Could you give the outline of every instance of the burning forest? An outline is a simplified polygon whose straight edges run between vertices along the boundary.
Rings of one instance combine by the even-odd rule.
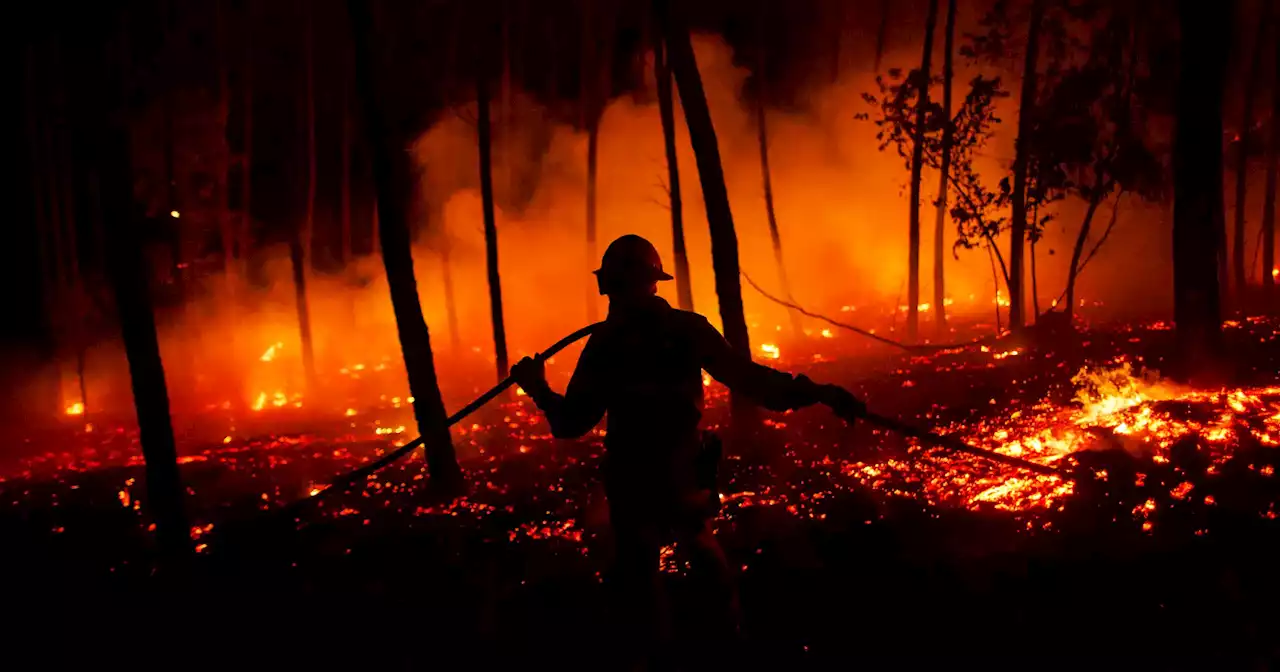
[[[13,647],[15,663],[120,653],[145,664],[192,653],[172,644],[198,641],[205,659],[332,667],[336,651],[402,664],[611,668],[913,666],[974,659],[1131,660],[1144,667],[1264,668],[1277,657],[1280,542],[1280,269],[1274,240],[1280,136],[1280,7],[1270,0],[1197,3],[911,0],[480,2],[146,0],[74,10],[49,2],[21,18],[13,73],[23,111],[12,131],[21,169],[5,279],[13,297],[3,345],[7,393],[0,451],[0,537],[15,613],[27,614],[31,647]],[[88,632],[76,652],[34,645]]]

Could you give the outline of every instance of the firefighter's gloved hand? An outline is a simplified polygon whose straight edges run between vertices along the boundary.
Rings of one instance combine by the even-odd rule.
[[[547,385],[544,364],[542,360],[529,357],[524,357],[511,368],[510,374],[517,385],[528,393],[541,389]]]
[[[832,409],[835,414],[850,423],[859,418],[865,417],[867,410],[865,403],[843,387],[831,384],[821,386],[821,401]]]

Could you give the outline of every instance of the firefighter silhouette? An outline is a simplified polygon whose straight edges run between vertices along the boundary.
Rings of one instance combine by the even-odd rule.
[[[527,357],[513,366],[512,376],[545,414],[555,438],[580,438],[608,415],[603,478],[615,543],[614,576],[624,619],[633,621],[624,629],[640,637],[666,638],[668,625],[660,589],[658,561],[661,546],[674,540],[688,556],[693,573],[707,590],[718,620],[730,634],[737,631],[737,597],[727,562],[710,524],[718,505],[712,481],[719,443],[709,442],[699,428],[704,406],[702,370],[733,391],[771,410],[784,411],[822,402],[840,410],[843,417],[856,417],[863,408],[861,402],[840,386],[816,384],[804,375],[793,376],[753,362],[749,356],[732,348],[720,333],[700,314],[675,309],[657,295],[657,282],[670,280],[653,245],[638,235],[623,235],[608,246],[596,275],[600,293],[609,297],[608,315],[587,341],[564,396],[549,388],[542,363]]]

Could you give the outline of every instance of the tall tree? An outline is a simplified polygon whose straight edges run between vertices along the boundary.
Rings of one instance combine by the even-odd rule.
[[[599,261],[597,233],[597,211],[598,161],[600,126],[609,95],[611,83],[612,44],[615,25],[607,16],[598,20],[592,9],[606,4],[588,0],[584,5],[584,19],[583,54],[581,79],[583,112],[588,138],[587,150],[586,203],[586,253],[588,268],[594,268]],[[587,291],[588,320],[594,322],[598,318],[599,296],[590,286]],[[605,39],[599,41],[601,34]]]
[[[1222,220],[1213,211],[1222,201],[1213,194],[1222,190],[1222,104],[1225,68],[1229,41],[1230,3],[1205,3],[1198,0],[1179,0],[1181,31],[1180,71],[1177,95],[1177,123],[1174,142],[1174,179],[1175,197],[1173,239],[1174,308],[1177,344],[1181,363],[1192,373],[1205,372],[1222,353],[1221,311],[1220,307],[1216,224]]]
[[[375,190],[374,215],[402,351],[405,363],[418,431],[424,439],[424,448],[429,474],[447,486],[459,482],[461,475],[447,425],[447,417],[436,377],[429,331],[424,318],[418,294],[407,223],[407,206],[413,180],[411,157],[402,149],[407,138],[391,133],[378,102],[379,88],[374,78],[373,21],[371,4],[363,0],[348,0],[347,7],[352,27],[355,60],[355,80],[371,156]]]
[[[920,292],[919,279],[920,253],[920,214],[921,182],[926,137],[926,117],[929,106],[929,87],[933,40],[938,10],[938,0],[930,0],[926,18],[925,35],[921,66],[913,75],[917,80],[917,91],[915,132],[912,150],[909,212],[908,304],[907,325],[907,340],[913,342],[918,338]]]
[[[350,73],[344,69],[342,91],[342,123],[340,193],[340,236],[341,258],[344,268],[353,261],[352,209],[351,202],[351,108]]]
[[[314,29],[311,5],[307,2],[304,6],[305,94],[305,119],[307,158],[308,167],[305,218],[300,227],[295,226],[294,234],[290,242],[290,257],[295,290],[296,311],[298,320],[304,371],[308,387],[314,390],[316,375],[307,285],[311,253],[311,245],[314,229],[314,220],[317,191],[317,165],[314,69]]]
[[[74,42],[79,58],[74,71],[80,76],[71,89],[76,96],[77,126],[90,170],[99,177],[108,276],[115,298],[132,388],[146,473],[147,505],[155,521],[159,547],[168,558],[179,559],[190,551],[190,542],[165,378],[152,307],[149,280],[139,238],[140,213],[133,203],[132,164],[128,131],[125,124],[128,103],[136,93],[127,89],[135,67],[125,38],[103,34],[120,24],[116,7],[104,5],[87,8],[74,30],[78,33]]]
[[[1262,69],[1262,58],[1265,47],[1270,2],[1263,2],[1248,72],[1245,83],[1241,122],[1239,129],[1239,139],[1236,169],[1234,228],[1232,264],[1234,285],[1238,298],[1246,286],[1246,265],[1245,254],[1247,201],[1246,197],[1248,168],[1253,120],[1253,110]]]
[[[688,259],[685,242],[683,223],[683,211],[675,133],[674,105],[672,87],[672,75],[661,32],[653,31],[652,37],[658,100],[668,172],[668,189],[672,222],[673,251],[678,304],[681,310],[693,311],[693,304]]]
[[[498,246],[492,177],[490,100],[487,61],[487,55],[482,48],[476,79],[477,118],[480,180],[484,223],[487,273],[497,373],[497,378],[500,382],[508,376],[509,367],[498,258]]]
[[[957,4],[957,0],[948,0],[944,31],[944,46],[942,84],[943,88],[942,111],[943,127],[941,145],[942,156],[939,172],[939,184],[936,206],[934,241],[934,267],[933,271],[934,291],[933,308],[935,312],[938,336],[945,334],[947,328],[945,298],[945,273],[944,264],[945,237],[948,202],[948,180],[951,167],[954,126],[951,122],[952,114],[952,95],[954,38]]]
[[[892,0],[882,0],[880,11],[880,19],[877,32],[877,36],[875,45],[874,72],[879,73],[881,67],[884,50],[886,45]]]
[[[765,39],[767,22],[764,10],[765,6],[762,2],[758,17],[760,44],[757,50],[757,87],[755,105],[764,199],[773,252],[780,284],[784,295],[788,300],[794,303],[786,271],[781,240],[774,204],[774,199],[769,161],[769,145],[767,128]],[[795,310],[789,309],[788,313],[794,337],[799,337],[803,334],[799,319],[799,315]]]
[[[746,356],[751,352],[742,299],[737,240],[715,132],[687,26],[677,3],[666,0],[652,0],[655,14],[669,50],[670,65],[684,110],[699,174],[710,232],[714,278],[724,335],[731,346]],[[738,401],[733,401],[734,412],[737,418],[750,418],[750,411]]]
[[[239,260],[239,271],[242,277],[247,277],[248,261],[253,242],[252,201],[253,135],[254,131],[253,116],[254,57],[253,46],[254,7],[257,3],[245,3],[245,42],[243,82],[243,132],[242,151],[240,155],[241,201],[238,242]]]
[[[1276,62],[1272,86],[1273,99],[1266,179],[1262,228],[1263,234],[1263,265],[1262,280],[1266,295],[1273,302],[1276,298],[1277,279],[1275,253],[1276,242],[1277,174],[1280,170],[1280,111],[1280,36],[1275,41]]]
[[[1047,0],[1032,0],[1023,70],[1019,105],[1017,137],[1015,143],[1015,156],[1013,166],[1013,182],[1011,210],[1010,291],[1010,329],[1016,331],[1024,325],[1024,266],[1025,241],[1027,237],[1027,178],[1030,148],[1029,141],[1037,90],[1037,71],[1040,33]]]

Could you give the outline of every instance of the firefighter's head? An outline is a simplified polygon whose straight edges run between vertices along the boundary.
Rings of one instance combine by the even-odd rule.
[[[659,254],[651,243],[639,235],[629,234],[618,238],[610,244],[604,253],[600,268],[595,273],[600,294],[615,297],[630,297],[656,294],[656,282],[673,279],[663,269]]]

